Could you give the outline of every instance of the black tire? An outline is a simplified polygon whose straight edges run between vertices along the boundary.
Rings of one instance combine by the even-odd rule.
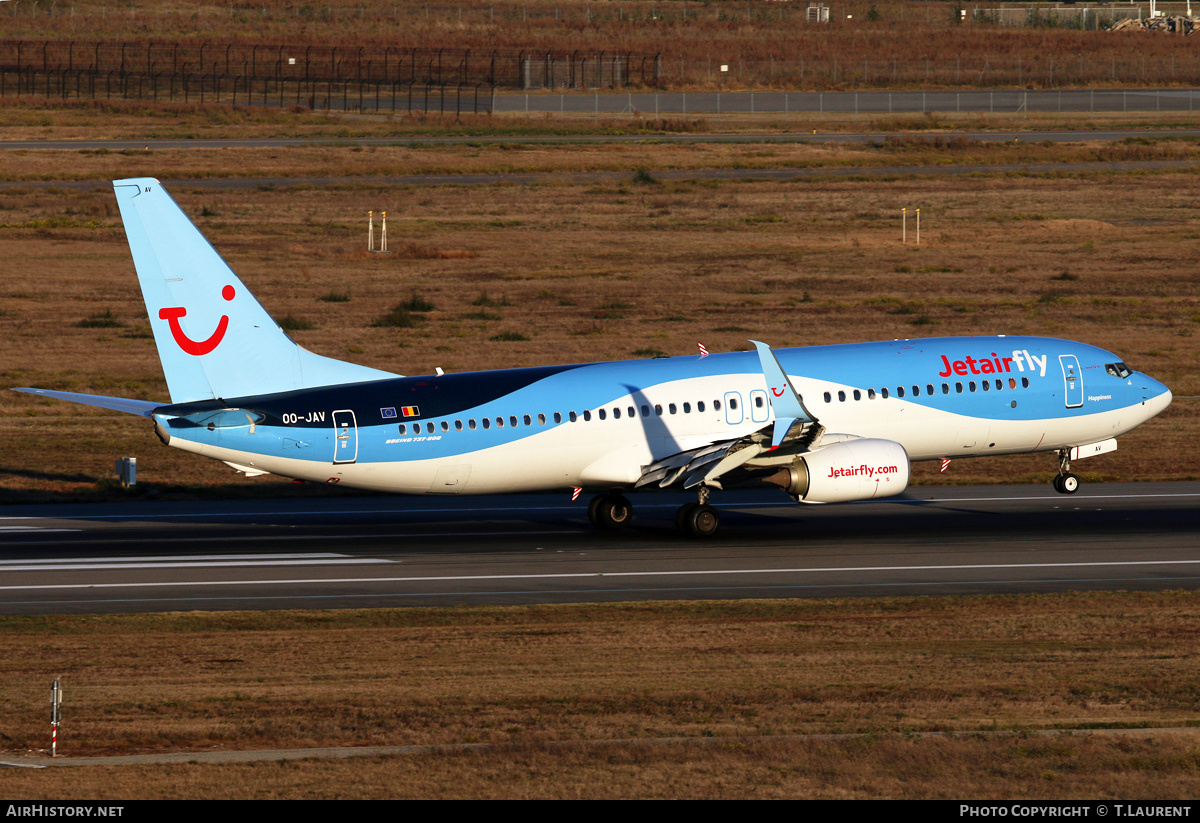
[[[720,516],[716,509],[708,505],[696,505],[689,513],[687,519],[688,532],[694,537],[701,538],[707,538],[713,536],[720,528]]]
[[[677,512],[675,519],[675,526],[677,531],[681,534],[687,536],[692,536],[688,523],[690,517],[691,511],[699,505],[698,503],[688,503],[681,507]]]
[[[1065,493],[1061,485],[1062,475],[1055,475],[1053,479],[1051,484],[1053,488],[1056,492],[1061,494]]]
[[[632,519],[632,507],[628,500],[619,494],[601,495],[596,511],[597,526],[609,530],[621,529],[627,526]]]
[[[590,523],[594,526],[600,526],[598,514],[598,510],[605,496],[603,495],[597,495],[590,500],[587,512]]]
[[[1065,494],[1073,494],[1078,490],[1080,483],[1079,478],[1073,474],[1069,473],[1061,476],[1059,484],[1059,491]]]

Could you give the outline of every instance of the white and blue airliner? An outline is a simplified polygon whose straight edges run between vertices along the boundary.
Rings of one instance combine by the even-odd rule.
[[[697,500],[679,509],[675,525],[698,538],[716,533],[720,516],[709,503],[710,492],[742,484],[775,485],[799,503],[828,503],[888,497],[907,489],[912,461],[1037,452],[1057,453],[1056,491],[1069,494],[1079,487],[1070,462],[1116,449],[1116,439],[1165,409],[1173,398],[1167,386],[1129,367],[1114,353],[1081,343],[1036,337],[955,337],[779,349],[754,341],[754,351],[453,374],[403,376],[315,355],[288,338],[155,178],[115,180],[114,187],[170,394],[170,403],[27,388],[23,391],[147,417],[165,444],[219,460],[248,475],[266,474],[403,494],[483,494],[543,490],[590,490],[589,518],[600,528],[622,528],[633,516],[628,491],[664,488],[695,490]]]

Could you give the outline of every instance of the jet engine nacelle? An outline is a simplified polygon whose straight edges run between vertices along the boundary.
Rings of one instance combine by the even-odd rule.
[[[798,456],[793,463],[770,480],[783,487],[797,502],[814,503],[833,503],[889,497],[901,493],[907,488],[910,478],[910,463],[906,450],[898,443],[890,440],[861,438],[838,443]]]

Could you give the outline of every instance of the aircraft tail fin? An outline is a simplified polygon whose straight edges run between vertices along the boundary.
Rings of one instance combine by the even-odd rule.
[[[113,186],[173,404],[205,399],[239,397],[346,383],[386,379],[397,375],[317,355],[297,345],[269,315],[157,180],[150,178],[115,180]]]

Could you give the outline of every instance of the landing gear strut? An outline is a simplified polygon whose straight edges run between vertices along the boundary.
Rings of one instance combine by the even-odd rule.
[[[681,533],[688,536],[700,538],[710,537],[718,531],[720,524],[720,518],[717,510],[708,504],[710,490],[704,486],[700,486],[698,490],[698,502],[686,504],[679,509],[675,518],[676,529]]]
[[[608,530],[615,530],[625,528],[632,519],[632,504],[624,497],[616,492],[599,495],[592,499],[588,508],[588,516],[591,523],[600,528]]]
[[[1060,464],[1059,474],[1052,481],[1053,488],[1060,494],[1073,494],[1078,490],[1080,483],[1078,477],[1070,472],[1070,449],[1059,450]]]

